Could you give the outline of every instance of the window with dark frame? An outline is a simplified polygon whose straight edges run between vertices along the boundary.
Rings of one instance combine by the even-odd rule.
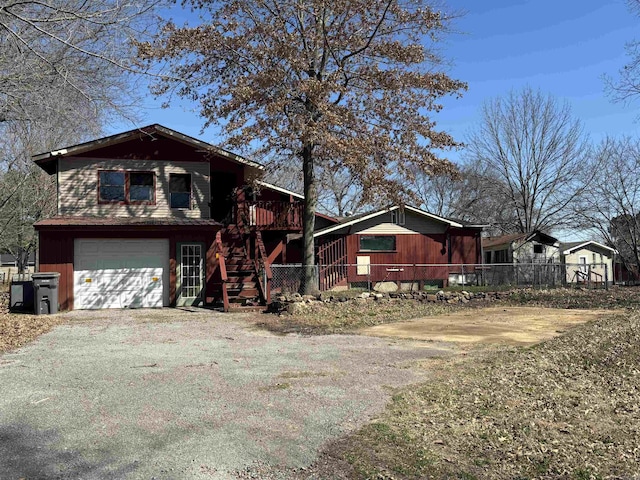
[[[179,209],[191,209],[191,174],[170,174],[169,188],[170,194],[170,208]]]
[[[99,203],[106,203],[145,204],[155,204],[155,174],[152,172],[139,172],[106,170],[98,171],[99,179]]]
[[[99,189],[99,195],[100,201],[109,202],[122,202],[126,201],[126,177],[125,172],[117,171],[99,171],[99,180],[100,184]]]
[[[540,244],[534,244],[533,249],[534,253],[536,254],[540,254],[544,253],[544,246]]]
[[[378,236],[373,235],[369,236],[363,235],[360,238],[360,251],[396,251],[396,237],[387,235],[383,236],[378,235]]]
[[[151,172],[129,172],[129,201],[134,202],[153,202],[154,198],[154,174]]]

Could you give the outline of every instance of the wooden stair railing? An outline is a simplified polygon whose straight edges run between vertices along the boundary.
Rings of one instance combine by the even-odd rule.
[[[223,308],[224,312],[229,312],[229,298],[227,288],[228,277],[226,269],[225,256],[224,248],[221,237],[221,233],[219,230],[216,234],[215,245],[214,251],[217,259],[221,283],[221,290],[222,294]]]
[[[320,290],[325,291],[329,290],[341,282],[347,279],[347,263],[346,240],[342,237],[320,246],[318,252]]]
[[[267,304],[269,304],[271,299],[271,288],[272,272],[262,237],[261,232],[257,229],[254,234],[255,242],[255,251],[254,262],[257,274],[257,283],[260,289],[262,297]]]

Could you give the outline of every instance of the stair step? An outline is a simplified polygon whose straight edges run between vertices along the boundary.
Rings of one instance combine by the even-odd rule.
[[[227,284],[241,284],[246,285],[251,283],[255,283],[258,281],[257,280],[255,276],[247,275],[231,275],[233,276],[228,276],[228,279]]]
[[[246,264],[242,263],[238,264],[225,264],[227,272],[255,272],[255,267],[251,264]]]
[[[254,281],[250,281],[248,282],[227,282],[227,291],[242,290],[252,289],[256,289],[256,284],[258,283]]]
[[[256,298],[260,295],[259,294],[258,290],[254,288],[255,289],[250,289],[237,291],[233,292],[234,291],[228,291],[229,299],[241,299]]]

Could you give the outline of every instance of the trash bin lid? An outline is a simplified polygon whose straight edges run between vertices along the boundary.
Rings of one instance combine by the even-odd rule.
[[[35,273],[31,274],[31,276],[34,280],[37,279],[47,279],[58,278],[61,274],[57,272],[38,272],[40,273]]]
[[[23,282],[30,282],[32,279],[31,274],[27,273],[23,273],[25,274],[13,274],[11,277],[11,281],[12,283]]]

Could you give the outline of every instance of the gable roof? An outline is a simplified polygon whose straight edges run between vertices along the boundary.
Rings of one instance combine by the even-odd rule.
[[[597,242],[593,241],[580,241],[576,242],[565,242],[560,244],[560,249],[563,255],[568,255],[573,251],[581,249],[591,245],[595,246],[599,248],[611,251],[612,253],[616,253],[616,250],[613,248]]]
[[[347,217],[340,220],[340,222],[335,225],[319,230],[314,233],[314,237],[318,237],[341,229],[345,227],[351,226],[359,223],[379,216],[399,209],[399,206],[393,206],[391,207],[382,209],[367,213],[354,217]],[[417,208],[405,205],[404,210],[417,214],[425,218],[448,225],[450,227],[455,227],[462,228],[466,226],[464,224],[442,217],[438,216]],[[472,225],[467,225],[470,227],[479,228],[482,226]]]
[[[554,237],[537,230],[532,231],[534,232],[524,233],[518,233],[505,235],[494,237],[487,237],[482,239],[482,248],[488,248],[505,245],[509,245],[514,242],[519,241],[525,243],[535,239],[537,236],[543,244],[553,244],[559,241]]]
[[[214,153],[236,163],[245,165],[262,170],[265,168],[260,164],[226,150],[203,141],[176,131],[158,124],[153,124],[147,126],[78,144],[70,146],[60,149],[42,153],[32,156],[33,161],[44,169],[58,157],[64,156],[79,155],[90,151],[124,142],[133,139],[143,137],[151,137],[157,135],[172,139],[192,147],[200,149],[204,151]]]

